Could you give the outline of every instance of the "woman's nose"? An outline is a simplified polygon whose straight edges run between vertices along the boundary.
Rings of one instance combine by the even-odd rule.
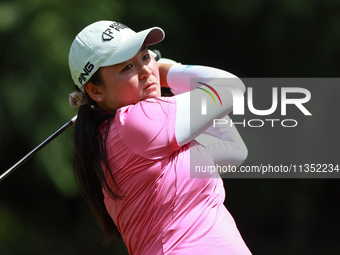
[[[151,69],[150,68],[147,64],[142,64],[140,68],[140,75],[139,73],[140,79],[141,79],[149,77],[152,73]]]

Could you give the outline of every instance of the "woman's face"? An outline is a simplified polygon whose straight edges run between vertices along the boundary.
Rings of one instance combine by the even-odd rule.
[[[161,94],[159,74],[158,63],[149,54],[147,47],[142,47],[141,49],[134,57],[127,61],[113,66],[102,67],[99,69],[102,80],[102,84],[99,87],[101,94],[101,99],[98,103],[99,107],[106,111],[116,110],[124,106],[131,104],[135,104],[142,100],[149,98],[159,97]]]

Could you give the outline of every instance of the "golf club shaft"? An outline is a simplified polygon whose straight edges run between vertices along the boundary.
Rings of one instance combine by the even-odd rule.
[[[42,148],[59,135],[74,124],[77,118],[77,115],[70,120],[61,127],[45,140],[30,152],[14,165],[6,171],[0,176],[0,182],[4,179],[11,173],[19,167],[24,163]]]
[[[0,182],[4,179],[11,173],[19,167],[24,163],[42,148],[55,138],[64,131],[70,127],[74,124],[77,118],[77,115],[70,120],[66,123],[49,137],[34,149],[30,152],[14,165],[6,171],[1,175],[0,176]],[[161,53],[157,50],[152,50],[154,51],[150,51],[150,53],[156,60],[157,62],[161,57]]]

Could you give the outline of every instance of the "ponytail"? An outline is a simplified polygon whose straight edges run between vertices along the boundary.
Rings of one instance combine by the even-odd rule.
[[[80,192],[90,208],[98,223],[104,231],[105,235],[105,243],[108,243],[114,236],[120,240],[121,236],[116,226],[107,211],[104,202],[103,187],[113,199],[121,199],[121,196],[113,191],[109,184],[114,184],[118,190],[112,175],[107,158],[106,147],[106,139],[112,121],[115,115],[115,112],[107,112],[95,110],[88,104],[80,106],[74,132],[75,156],[75,163],[74,171]],[[101,126],[106,123],[106,127],[103,133],[101,131]],[[104,164],[105,170],[103,169]]]

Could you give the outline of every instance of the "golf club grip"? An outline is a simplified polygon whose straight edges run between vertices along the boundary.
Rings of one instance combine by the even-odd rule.
[[[42,148],[55,138],[74,124],[77,118],[77,115],[75,116],[56,131],[30,152],[0,176],[0,182],[4,179],[11,173],[18,168],[23,164],[29,159]]]

